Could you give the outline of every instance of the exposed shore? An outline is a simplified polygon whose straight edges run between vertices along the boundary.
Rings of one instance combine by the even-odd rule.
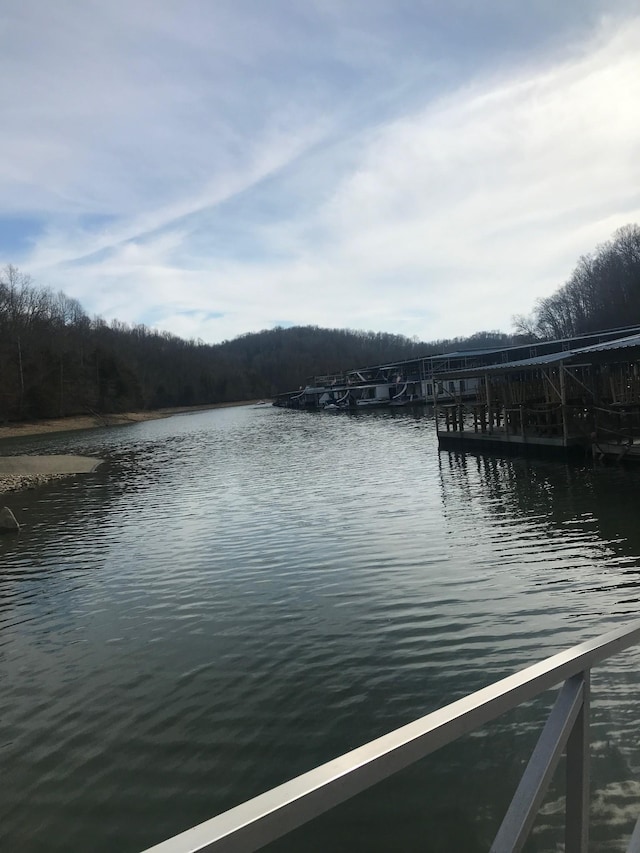
[[[259,402],[256,400],[251,400],[231,403],[224,403],[190,407],[178,407],[153,410],[101,415],[97,414],[79,415],[69,417],[34,421],[17,422],[6,425],[0,425],[0,441],[5,438],[12,438],[68,431],[72,431],[123,425],[164,418],[177,414],[209,410],[213,409],[248,405]]]
[[[0,456],[0,494],[34,488],[51,480],[75,474],[92,472],[100,465],[103,460],[97,458],[65,454],[53,454],[44,456],[33,455],[21,456]]]
[[[204,406],[167,408],[149,411],[133,412],[111,415],[84,415],[30,422],[15,423],[5,426],[0,426],[0,442],[5,439],[72,431],[120,426],[169,417],[173,415],[225,407],[246,405],[257,401],[244,401],[236,403],[215,404]],[[9,493],[34,488],[52,480],[91,470],[92,466],[81,465],[79,470],[72,460],[81,458],[59,455],[20,457],[4,456],[0,445],[0,499]],[[93,468],[102,460],[95,459]]]

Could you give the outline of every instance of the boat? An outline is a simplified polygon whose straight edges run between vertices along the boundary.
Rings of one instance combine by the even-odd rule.
[[[388,406],[390,402],[390,384],[386,383],[382,384],[370,385],[361,387],[361,396],[356,401],[356,406],[360,408],[367,408]]]

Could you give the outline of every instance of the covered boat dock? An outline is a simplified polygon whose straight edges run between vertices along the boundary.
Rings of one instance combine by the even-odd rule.
[[[441,447],[469,450],[478,449],[508,450],[517,452],[592,453],[595,457],[630,458],[640,459],[640,333],[627,337],[554,353],[546,353],[525,359],[442,373],[438,379],[476,379],[476,400],[435,401],[438,438]]]

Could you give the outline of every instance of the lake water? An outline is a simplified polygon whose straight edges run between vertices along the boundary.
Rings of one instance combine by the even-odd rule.
[[[639,470],[438,453],[431,414],[398,412],[333,415],[241,406],[98,431],[3,442],[1,453],[73,452],[101,456],[108,461],[96,473],[62,480],[5,500],[24,526],[20,535],[0,538],[0,849],[24,851],[138,851],[544,656],[637,617],[640,588]],[[270,850],[436,851],[488,849],[552,699],[551,695],[456,743],[277,843]],[[639,809],[640,655],[632,650],[593,671],[593,850],[622,850]],[[561,850],[562,774],[549,792],[527,850]]]

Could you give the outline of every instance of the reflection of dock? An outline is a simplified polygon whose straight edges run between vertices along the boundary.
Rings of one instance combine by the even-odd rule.
[[[636,334],[625,338],[522,360],[451,372],[442,375],[442,379],[476,380],[477,400],[436,403],[436,420],[439,443],[442,448],[513,451],[521,453],[549,452],[567,454],[577,451],[593,453],[594,457],[621,460],[640,460],[640,335]]]
[[[597,441],[593,443],[592,450],[594,458],[599,459],[611,459],[615,461],[640,461],[640,439],[637,438],[630,442],[619,444],[602,441]]]

